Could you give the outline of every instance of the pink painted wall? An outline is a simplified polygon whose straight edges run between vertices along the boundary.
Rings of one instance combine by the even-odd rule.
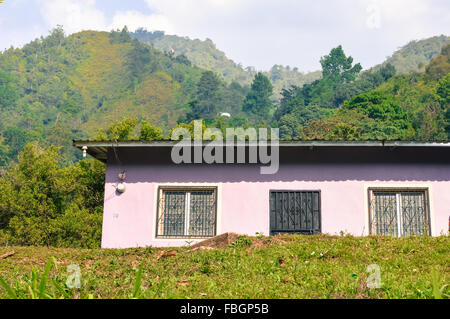
[[[448,233],[448,223],[450,212],[450,165],[446,163],[438,163],[433,165],[388,163],[344,164],[323,163],[317,164],[305,164],[281,163],[279,172],[274,175],[259,175],[259,166],[251,165],[198,165],[148,164],[125,164],[121,167],[110,162],[107,169],[102,241],[102,248],[121,248],[143,246],[182,246],[187,244],[184,240],[170,240],[154,239],[156,206],[155,199],[158,184],[183,183],[206,183],[219,184],[219,208],[220,214],[218,234],[225,232],[234,232],[253,235],[258,231],[269,235],[269,190],[321,190],[322,220],[322,232],[334,234],[344,231],[358,236],[367,234],[366,221],[368,212],[365,203],[367,199],[366,186],[388,185],[405,187],[418,186],[429,186],[432,214],[432,232],[434,236]],[[120,169],[126,169],[126,192],[119,195],[114,191]]]

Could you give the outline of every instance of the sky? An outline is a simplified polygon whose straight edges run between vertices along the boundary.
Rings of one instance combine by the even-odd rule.
[[[365,69],[382,62],[396,50],[410,41],[443,34],[450,35],[450,1],[445,0],[242,0],[34,0],[5,0],[0,5],[0,51],[12,46],[19,47],[35,39],[48,34],[51,29],[58,25],[62,25],[67,35],[84,30],[102,30],[121,29],[125,24],[131,32],[142,26],[150,31],[162,30],[169,34],[201,39],[209,38],[230,58],[244,66],[253,66],[260,70],[269,70],[274,64],[289,65],[305,72],[320,70],[320,57],[328,54],[331,49],[341,44],[347,54],[353,56],[355,62],[360,62]]]

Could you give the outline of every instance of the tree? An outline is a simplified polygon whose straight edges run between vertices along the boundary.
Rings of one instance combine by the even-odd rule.
[[[412,138],[415,133],[407,113],[395,102],[391,96],[380,92],[372,91],[372,92],[361,94],[346,102],[343,110],[354,110],[365,115],[369,118],[375,121],[368,121],[365,130],[362,126],[361,132],[372,130],[374,135],[373,138],[401,139]]]
[[[62,26],[61,25],[57,25],[57,27],[51,30],[51,34],[47,37],[45,38],[44,43],[44,44],[48,44],[50,46],[56,46],[60,47],[63,42],[65,37],[65,34]]]
[[[280,139],[287,140],[298,138],[300,135],[299,126],[300,128],[300,123],[299,121],[294,114],[290,113],[292,114],[287,114],[281,117],[280,121],[278,122],[278,126],[280,130]]]
[[[392,65],[393,64],[387,63],[380,69],[380,73],[384,80],[385,81],[386,81],[392,77],[395,76],[396,72],[396,68]]]
[[[214,118],[217,114],[217,108],[221,101],[221,81],[215,73],[211,71],[204,71],[197,85],[197,102],[191,105],[194,109],[192,110],[195,115],[205,119],[210,119]]]
[[[450,73],[450,44],[444,46],[441,51],[441,54],[432,60],[431,60],[429,64],[426,68],[426,73],[428,74],[435,79],[438,79]]]
[[[133,131],[134,132],[135,128],[138,123],[138,119],[134,118],[125,118],[121,121],[117,121],[111,124],[106,131],[106,137],[100,129],[96,138],[96,139],[103,140],[128,140],[136,137],[132,136]]]
[[[0,71],[0,111],[12,107],[19,96],[17,88],[17,84],[15,79],[7,73]]]
[[[439,82],[439,85],[437,89],[437,95],[439,96],[441,104],[441,108],[443,113],[443,118],[445,130],[449,140],[450,138],[450,74],[448,74],[442,78]]]
[[[245,99],[243,103],[243,111],[250,114],[257,116],[259,118],[268,118],[270,114],[273,109],[273,104],[270,98],[273,93],[273,86],[270,81],[263,73],[259,72],[256,75],[252,83],[250,90]]]
[[[196,135],[195,128],[195,123],[196,122],[192,121],[189,123],[180,123],[170,130],[169,135],[170,140],[172,137],[173,131],[176,129],[184,129],[188,130],[190,134],[192,139],[194,139],[196,138],[195,133]],[[206,126],[204,121],[202,119],[202,138],[206,128]]]
[[[183,54],[181,54],[177,56],[176,55],[175,60],[176,62],[189,66],[191,66],[191,61]]]
[[[21,153],[17,163],[11,164],[5,174],[0,177],[0,237],[12,244],[21,245],[45,245],[71,247],[99,247],[100,242],[105,169],[105,165],[93,159],[80,161],[76,166],[61,167],[59,160],[59,148],[51,146],[44,149],[34,144],[27,144]]]
[[[131,42],[132,39],[127,27],[125,25],[121,31],[117,30],[112,30],[109,35],[110,39],[110,42],[113,44],[118,44]]]
[[[144,74],[150,62],[150,48],[145,44],[134,38],[131,43],[132,49],[127,53],[126,58],[125,64],[127,68],[130,73],[130,84],[136,91],[136,85],[141,81]]]
[[[386,120],[391,119],[406,119],[407,117],[406,113],[395,103],[388,96],[378,92],[370,92],[361,94],[347,102],[346,103],[344,109],[354,109],[371,117],[369,118]]]
[[[160,128],[151,125],[148,121],[144,120],[141,124],[140,132],[139,137],[140,140],[159,140],[164,139],[164,137]]]
[[[15,160],[20,151],[22,151],[25,145],[35,139],[36,137],[31,133],[27,130],[17,127],[7,127],[2,134],[3,136],[3,144],[6,145],[8,150],[7,155],[10,160]]]
[[[336,124],[328,135],[326,140],[356,140],[360,139],[360,133],[357,126],[352,125],[347,123],[340,122]]]
[[[242,104],[249,90],[249,86],[241,86],[238,82],[234,81],[227,86],[223,88],[222,95],[221,105],[218,111],[221,112],[229,112],[232,116],[239,115],[242,111]]]
[[[359,94],[367,92],[377,87],[395,75],[396,71],[394,66],[388,63],[376,71],[370,70],[362,73],[355,81],[343,83],[336,87],[334,94],[333,103],[336,106],[340,106],[346,101]]]
[[[450,106],[450,73],[449,73],[440,80],[439,83],[438,87],[436,91],[438,96],[440,97],[441,103],[443,109],[448,109]]]
[[[330,54],[325,56],[320,59],[320,62],[322,66],[322,73],[324,78],[328,77],[332,77],[337,82],[349,82],[354,80],[358,74],[362,69],[361,65],[358,63],[353,66],[352,67],[353,59],[351,56],[347,57],[344,52],[341,45],[331,50]]]
[[[315,113],[311,118],[317,118],[317,115],[321,116],[321,111],[317,112],[309,109],[314,108],[337,108],[347,99],[360,93],[365,92],[375,87],[379,83],[383,81],[384,77],[388,77],[392,71],[390,66],[383,70],[383,74],[376,74],[372,79],[372,73],[366,72],[364,79],[358,80],[354,80],[361,70],[361,66],[359,63],[353,66],[353,57],[346,57],[340,45],[330,51],[330,54],[321,58],[322,70],[323,77],[301,87],[293,87],[283,90],[280,106],[275,113],[275,119],[278,120],[284,115],[293,112],[293,110],[303,108],[302,113]]]

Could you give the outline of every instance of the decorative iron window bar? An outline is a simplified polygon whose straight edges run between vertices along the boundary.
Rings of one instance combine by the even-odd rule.
[[[309,234],[321,233],[321,206],[320,191],[276,190],[270,190],[270,231],[271,235],[282,233]]]
[[[201,238],[212,237],[216,235],[217,201],[217,189],[214,187],[194,187],[190,188],[182,187],[160,187],[158,191],[158,205],[157,220],[156,237],[161,238]]]
[[[405,188],[404,189],[376,188],[369,188],[369,226],[370,234],[387,235],[391,235],[397,237],[405,237],[413,235],[431,235],[429,202],[427,189]]]

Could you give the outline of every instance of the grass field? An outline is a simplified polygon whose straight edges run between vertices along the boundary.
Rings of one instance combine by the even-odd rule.
[[[15,251],[14,255],[0,260],[0,298],[87,298],[450,298],[450,241],[448,236],[399,238],[377,237],[329,236],[324,235],[306,236],[285,235],[272,237],[241,237],[229,248],[191,251],[188,247],[171,249],[151,248],[117,250],[44,248],[40,247],[0,247],[0,255]],[[380,266],[381,288],[369,288],[366,283],[370,273],[365,271],[371,263]],[[81,288],[68,288],[66,282],[71,274],[66,268],[71,264],[79,265],[81,273]]]

